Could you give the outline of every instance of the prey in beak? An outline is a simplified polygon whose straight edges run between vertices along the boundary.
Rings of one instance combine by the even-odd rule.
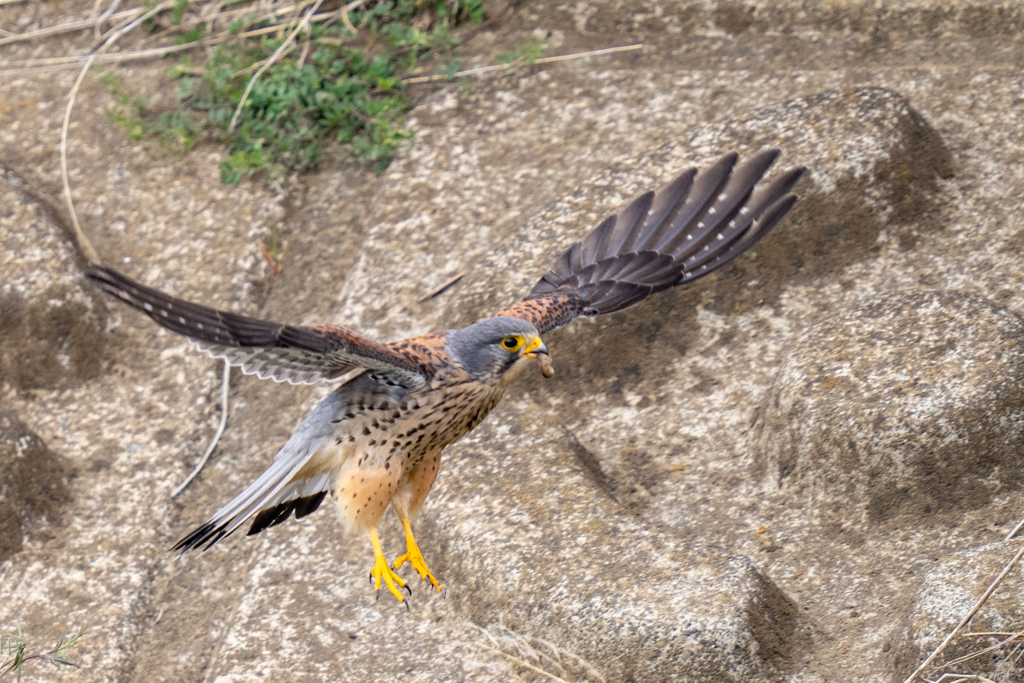
[[[551,378],[555,373],[550,355],[546,346],[540,338],[536,337],[525,347],[522,355],[527,357],[536,358],[543,378]]]

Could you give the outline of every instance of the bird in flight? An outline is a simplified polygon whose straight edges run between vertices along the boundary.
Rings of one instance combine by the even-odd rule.
[[[792,207],[797,197],[789,192],[806,169],[788,169],[765,183],[760,182],[781,153],[768,148],[739,163],[737,153],[727,154],[706,170],[688,169],[661,190],[643,194],[564,253],[521,302],[461,329],[434,332],[400,341],[379,343],[335,325],[285,325],[217,310],[170,296],[99,265],[87,272],[104,290],[169,329],[191,339],[201,350],[262,379],[301,385],[341,379],[343,383],[315,407],[277,454],[268,469],[245,490],[173,547],[180,552],[209,548],[251,520],[247,535],[314,512],[330,492],[346,528],[368,534],[375,558],[369,575],[379,597],[382,584],[408,607],[403,591],[412,592],[396,570],[407,563],[432,587],[443,592],[416,544],[410,521],[421,508],[437,476],[443,449],[476,427],[498,403],[514,378],[533,362],[545,378],[555,374],[542,335],[575,319],[609,313],[634,305],[651,294],[702,277],[738,257],[771,230]],[[388,563],[376,527],[390,504],[403,526],[407,551]]]

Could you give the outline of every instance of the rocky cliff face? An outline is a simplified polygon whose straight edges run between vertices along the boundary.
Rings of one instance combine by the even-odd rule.
[[[424,93],[411,118],[419,138],[379,179],[354,165],[336,164],[274,184],[220,185],[212,146],[175,163],[150,144],[131,145],[101,112],[106,96],[95,82],[81,92],[69,150],[72,186],[82,224],[104,261],[143,281],[209,305],[286,322],[334,321],[383,340],[465,324],[522,296],[563,249],[632,197],[729,150],[784,149],[781,164],[808,166],[795,210],[755,251],[719,273],[614,316],[576,323],[547,337],[558,374],[548,381],[527,372],[483,425],[449,450],[420,523],[421,548],[450,599],[414,589],[411,612],[371,595],[368,543],[343,537],[329,509],[249,538],[233,537],[202,556],[177,561],[165,550],[258,475],[325,388],[294,388],[234,376],[230,425],[210,466],[182,497],[168,497],[206,445],[218,417],[219,365],[86,284],[60,206],[57,143],[69,72],[3,75],[0,134],[0,631],[20,626],[43,645],[83,622],[91,629],[73,657],[81,669],[31,671],[34,681],[549,681],[523,661],[568,681],[902,681],[961,616],[1019,544],[1000,541],[1024,513],[1021,484],[1024,350],[1023,176],[1024,13],[1011,6],[942,7],[922,0],[879,9],[872,3],[629,3],[601,0],[568,6],[528,2],[466,48],[494,52],[542,28],[561,53],[643,41],[644,51],[536,67],[478,83],[468,98],[446,85]],[[978,618],[991,631],[1022,631],[1019,581]],[[288,247],[283,274],[271,277],[258,247],[273,224]],[[1016,681],[1009,648],[957,668]],[[58,7],[3,7],[0,26],[15,25],[23,13],[87,13],[93,2]],[[464,269],[467,277],[442,295],[421,303],[419,297]],[[402,545],[393,522],[381,534],[390,556]],[[155,64],[131,66],[125,79],[160,74]],[[51,48],[86,50],[90,35]]]

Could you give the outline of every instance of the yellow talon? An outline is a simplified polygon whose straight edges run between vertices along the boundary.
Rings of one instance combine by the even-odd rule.
[[[407,552],[395,559],[394,564],[395,569],[400,568],[404,563],[408,561],[412,567],[420,576],[423,580],[427,582],[442,594],[446,594],[444,587],[440,584],[432,574],[426,564],[415,541],[409,520],[404,518],[403,525],[405,532],[407,544]]]
[[[404,588],[408,589],[405,581],[392,570],[385,558],[376,529],[371,529],[369,533],[375,557],[375,563],[370,574],[378,599],[381,586],[382,579],[391,593],[408,608],[408,602],[402,594],[399,589]]]

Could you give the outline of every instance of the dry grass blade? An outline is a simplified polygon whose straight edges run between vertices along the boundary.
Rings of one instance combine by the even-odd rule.
[[[566,677],[570,675],[563,665],[563,658],[570,660],[582,668],[587,680],[594,680],[600,683],[606,683],[605,678],[591,665],[580,657],[544,639],[520,635],[500,623],[492,626],[499,631],[499,635],[493,634],[488,630],[471,623],[469,625],[486,638],[487,642],[483,645],[465,645],[480,649],[490,654],[496,654],[515,664],[540,674],[553,681],[564,683],[570,683]],[[555,668],[559,674],[553,673],[543,667]],[[534,644],[541,646],[551,654],[541,651]],[[507,652],[510,648],[514,653]]]
[[[102,32],[102,26],[118,8],[122,0],[112,0],[110,5],[98,18],[94,29],[94,33],[97,39],[100,39]]]
[[[487,637],[491,644],[483,647],[492,654],[497,654],[511,661],[517,665],[538,673],[558,683],[570,683],[564,679],[548,672],[520,658],[510,654],[501,649],[499,640],[494,638],[488,631],[474,624],[469,624]],[[522,657],[522,649],[515,639],[511,639],[506,637],[501,637],[500,641],[510,642],[519,650]],[[499,626],[499,628],[506,630],[504,626]]]
[[[98,51],[89,57],[82,69],[68,96],[68,101],[62,125],[60,148],[61,168],[61,173],[65,198],[72,221],[79,248],[85,257],[93,264],[99,264],[99,256],[82,230],[74,207],[67,168],[67,140],[71,116],[77,94],[85,77],[96,55],[105,52],[112,46],[120,36],[129,31],[149,18],[170,7],[174,4],[174,0],[165,0],[111,36]]]
[[[1017,524],[1007,535],[1004,540],[1010,540],[1016,536],[1024,526],[1024,519],[1021,519]],[[1018,210],[1020,207],[1018,205]]]
[[[1009,634],[1002,641],[990,646],[963,656],[945,663],[944,666],[949,667],[968,661],[990,652],[998,650],[1014,640],[1024,635],[1024,631],[1013,634]],[[971,634],[963,634],[966,635],[973,635]]]
[[[130,22],[147,12],[141,7],[116,11],[122,0],[114,0],[109,8],[98,16],[19,33],[3,32],[7,35],[0,40],[0,45],[19,42],[71,32],[92,29],[97,33],[97,45],[101,43],[126,22]],[[313,3],[316,0],[305,0],[299,3],[290,2],[268,3],[259,7],[260,14],[253,22],[272,21],[281,14],[294,11]],[[189,19],[182,23],[187,27],[210,21],[229,19],[252,11],[252,7],[248,5],[239,8],[224,10],[208,16]],[[102,25],[111,21],[115,24],[106,34],[102,34]],[[18,2],[23,0],[0,0],[0,5]],[[321,14],[312,17],[312,21],[318,21],[328,15]],[[273,30],[280,30],[280,25]]]
[[[403,83],[414,84],[450,80],[454,78],[511,69],[521,64],[524,60],[520,58],[511,63],[485,66],[466,70],[458,72],[451,76],[441,75],[418,77],[403,79]],[[620,52],[638,50],[643,48],[644,44],[634,44],[634,45],[614,47],[567,55],[540,58],[533,61],[532,64],[540,64],[572,60]]]
[[[462,271],[451,278],[430,292],[420,297],[417,301],[417,303],[422,303],[438,296],[457,283],[466,275],[467,271]]]
[[[957,634],[964,628],[987,601],[992,594],[1022,557],[1024,557],[1024,547],[1023,545],[1010,562],[1004,568],[997,578],[993,581],[969,612],[919,667],[903,682],[912,683],[948,645]]]
[[[70,22],[13,35],[0,40],[0,45],[2,45],[55,35],[63,33],[89,29],[95,27],[100,20],[97,18]],[[108,20],[115,19],[119,20],[130,19],[140,16],[144,11],[139,8],[119,12],[107,18]]]
[[[349,30],[355,36],[358,32],[349,17],[349,6],[343,6],[339,11],[343,22],[347,30]],[[363,0],[359,0],[358,4],[350,3],[357,6],[352,8],[360,7],[364,4]]]

